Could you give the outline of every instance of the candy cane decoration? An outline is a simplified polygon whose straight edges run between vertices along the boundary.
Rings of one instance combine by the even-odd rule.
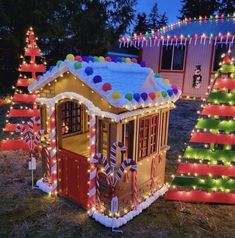
[[[50,151],[50,159],[51,177],[51,195],[54,196],[57,194],[57,168],[56,151],[57,153],[56,146],[56,132],[55,113],[55,109],[54,107],[50,107],[49,110],[49,114],[50,120],[49,118],[50,124],[49,122],[50,130]]]
[[[155,178],[156,174],[156,160],[155,155],[152,160],[151,171],[151,189],[153,194],[154,191],[156,186],[156,182]]]
[[[92,163],[92,159],[95,155],[96,148],[95,147],[96,135],[95,131],[96,125],[96,120],[95,115],[89,115],[89,127],[90,145],[90,176],[89,181],[90,179],[89,188],[89,207],[92,208],[94,203],[95,203],[96,191],[96,182],[97,169],[93,162]]]
[[[134,208],[136,208],[138,204],[138,198],[137,181],[136,172],[137,166],[136,162],[129,158],[125,159],[121,164],[118,169],[115,176],[114,175],[114,169],[116,165],[116,151],[117,147],[121,147],[121,152],[124,153],[126,152],[126,147],[124,146],[119,142],[115,142],[111,148],[111,157],[109,163],[106,158],[106,157],[99,153],[96,154],[91,161],[92,165],[94,166],[93,170],[92,177],[90,177],[90,186],[92,183],[92,187],[96,193],[97,203],[100,203],[99,179],[97,167],[98,164],[103,166],[104,168],[104,173],[106,177],[108,183],[111,187],[113,192],[114,190],[115,192],[115,187],[116,185],[120,180],[123,174],[125,169],[129,166],[131,166],[132,175],[133,181],[132,183],[133,197]],[[96,189],[95,187],[96,184]]]

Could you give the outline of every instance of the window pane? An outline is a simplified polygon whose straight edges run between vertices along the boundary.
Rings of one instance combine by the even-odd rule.
[[[162,50],[162,54],[161,69],[167,69],[167,70],[169,69],[170,71],[171,67],[172,55],[173,50],[173,46],[163,46]]]
[[[173,70],[183,70],[184,62],[185,46],[175,46],[174,51],[173,66]]]
[[[219,68],[219,64],[221,61],[221,56],[222,54],[227,52],[228,50],[228,44],[217,44],[215,47],[214,59],[213,70],[213,71],[217,71]]]

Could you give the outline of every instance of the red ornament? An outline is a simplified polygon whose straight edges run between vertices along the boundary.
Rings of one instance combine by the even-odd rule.
[[[102,87],[102,88],[105,92],[111,90],[112,88],[111,84],[107,83],[105,83]]]
[[[106,58],[105,56],[105,61],[110,62],[112,61],[111,57],[107,56]]]
[[[133,63],[137,63],[137,59],[136,58],[132,58],[131,61]]]
[[[149,96],[153,101],[156,97],[156,96],[155,92],[151,92],[150,91]]]
[[[75,61],[82,62],[83,61],[81,56],[76,56],[75,59]]]

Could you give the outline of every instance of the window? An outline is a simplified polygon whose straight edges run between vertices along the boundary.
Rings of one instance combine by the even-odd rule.
[[[217,71],[220,67],[219,64],[221,61],[221,56],[222,54],[227,52],[229,48],[228,49],[229,45],[227,44],[217,44],[215,45],[214,54],[213,70],[213,71]]]
[[[172,45],[168,46],[164,45],[162,48],[161,67],[162,70],[183,70],[184,68],[185,47],[184,45]]]
[[[79,103],[71,102],[66,102],[61,104],[62,122],[62,133],[63,135],[73,133],[82,131],[81,130],[81,105],[77,104]]]
[[[98,144],[98,152],[103,154],[107,159],[109,156],[109,152],[110,140],[109,135],[110,137],[110,123],[104,120],[99,120],[99,124],[98,139],[99,137]]]
[[[150,155],[156,152],[157,148],[157,141],[158,121],[158,116],[156,115],[152,115],[154,116],[145,117],[140,119],[139,124],[139,135],[138,154],[138,160],[140,160],[145,157]]]
[[[166,112],[162,112],[161,117],[161,127],[160,125],[161,131],[160,146],[161,147],[167,146],[168,138],[168,127],[169,115],[169,111],[164,111]]]
[[[133,151],[134,135],[134,121],[129,121],[128,123],[124,124],[123,125],[123,143],[126,147],[127,151],[126,152],[126,156],[129,158],[133,158]]]

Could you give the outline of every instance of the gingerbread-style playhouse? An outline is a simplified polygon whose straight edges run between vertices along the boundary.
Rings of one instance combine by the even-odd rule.
[[[180,91],[173,85],[153,73],[152,69],[137,64],[134,59],[117,59],[113,60],[109,57],[84,57],[68,55],[64,61],[58,61],[57,65],[29,86],[29,90],[38,94],[37,102],[40,106],[42,126],[45,131],[42,154],[44,171],[43,178],[36,183],[41,189],[54,195],[59,195],[74,201],[88,209],[90,215],[106,226],[119,227],[138,214],[167,190],[165,183],[165,166],[168,136],[169,111],[174,107],[174,103],[180,95]]]

